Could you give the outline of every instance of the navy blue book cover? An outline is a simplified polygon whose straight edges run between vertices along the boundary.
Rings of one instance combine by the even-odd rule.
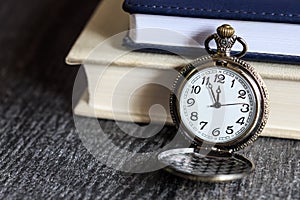
[[[294,0],[214,0],[124,0],[123,9],[130,14],[145,14],[158,15],[177,16],[201,18],[216,19],[222,19],[246,21],[274,22],[279,23],[300,24],[300,1]],[[300,64],[300,56],[254,53],[247,53],[245,59],[276,62],[293,63]],[[155,52],[159,45],[145,44],[139,44],[134,42],[129,38],[125,38],[124,41],[125,46],[143,48],[147,51]],[[188,47],[185,48],[175,47],[180,51],[194,51]],[[174,47],[168,47],[170,48],[174,51]]]
[[[251,21],[278,22],[300,24],[300,1],[296,0],[225,0],[155,0],[125,0],[123,6],[124,10],[130,13],[155,14],[160,15],[195,17],[203,18],[222,19],[244,20]]]

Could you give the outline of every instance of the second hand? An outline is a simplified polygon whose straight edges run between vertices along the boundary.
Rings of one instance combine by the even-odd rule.
[[[242,105],[246,103],[231,103],[229,104],[220,104],[220,106],[225,106],[238,105]],[[211,106],[207,106],[210,107],[214,107],[214,105],[209,105]]]

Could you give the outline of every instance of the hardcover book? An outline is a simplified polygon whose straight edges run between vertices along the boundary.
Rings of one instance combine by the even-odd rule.
[[[239,35],[246,40],[250,48],[247,57],[256,60],[261,60],[287,62],[291,63],[300,61],[300,41],[297,36],[300,31],[300,2],[291,0],[283,1],[259,0],[247,1],[231,0],[227,1],[211,0],[191,0],[187,1],[179,0],[124,0],[123,9],[130,14],[130,30],[129,37],[126,41],[129,46],[137,46],[149,49],[154,49],[162,45],[179,48],[203,48],[205,37],[213,32],[215,28],[224,23],[228,23],[235,27],[239,31]],[[186,38],[181,38],[171,37],[174,32],[184,35]],[[160,34],[158,30],[169,30],[164,35]],[[234,50],[238,51],[240,47],[237,46]]]
[[[185,58],[175,55],[150,53],[130,51],[122,45],[122,38],[126,35],[126,31],[128,27],[128,14],[121,9],[122,1],[120,0],[113,1],[109,0],[103,0],[91,19],[74,45],[66,59],[67,63],[71,65],[83,64],[87,77],[88,87],[75,108],[74,112],[79,115],[109,119],[136,122],[148,123],[151,115],[151,119],[162,123],[166,120],[167,124],[173,124],[170,116],[168,103],[170,91],[164,86],[171,86],[174,80],[173,76],[175,69],[191,61],[191,59]],[[267,136],[286,138],[300,139],[300,122],[299,118],[300,106],[300,69],[298,65],[274,63],[262,62],[250,62],[263,77],[268,87],[271,101],[271,107],[270,118],[262,135]],[[114,17],[111,17],[111,13],[114,13]],[[154,105],[160,105],[162,109]]]

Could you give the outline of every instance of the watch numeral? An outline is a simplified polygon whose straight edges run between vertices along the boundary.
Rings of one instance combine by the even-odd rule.
[[[233,88],[235,83],[235,79],[232,80],[231,88]]]
[[[240,119],[235,122],[238,124],[243,125],[245,120],[245,117],[241,117]]]
[[[220,131],[219,129],[221,128],[217,128],[213,130],[212,133],[213,136],[219,136],[221,132]]]
[[[217,74],[216,73],[214,82],[216,82],[224,84],[225,82],[225,76],[222,74]]]
[[[241,109],[239,110],[244,113],[245,113],[249,112],[250,108],[249,104],[243,104]]]
[[[202,87],[193,85],[192,88],[191,94],[196,93],[194,94],[199,94],[201,90],[201,88]]]
[[[190,118],[192,121],[197,121],[198,119],[198,113],[196,112],[192,112]]]
[[[245,99],[246,97],[246,91],[245,90],[241,90],[238,92],[239,94],[238,98]]]
[[[226,133],[228,134],[232,134],[234,132],[233,127],[234,126],[227,126]]]
[[[204,128],[208,123],[209,122],[201,121],[200,123],[200,127],[201,125],[203,126],[199,129],[201,130],[205,129]]]
[[[203,84],[208,85],[210,78],[210,77],[203,76],[205,77],[202,78],[203,82],[202,80],[202,85],[205,85]]]
[[[190,97],[187,101],[188,107],[190,107],[194,105],[195,103],[195,99],[191,98]]]

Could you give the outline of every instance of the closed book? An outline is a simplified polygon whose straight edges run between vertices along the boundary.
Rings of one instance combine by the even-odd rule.
[[[230,23],[235,28],[239,35],[245,39],[249,45],[250,48],[246,58],[258,60],[296,63],[300,61],[300,41],[297,36],[300,31],[300,2],[291,0],[283,1],[258,0],[248,1],[228,0],[230,1],[208,0],[191,0],[187,1],[179,0],[124,0],[123,9],[130,13],[130,28],[129,39],[126,40],[128,45],[133,46],[133,45],[144,46],[144,48],[153,49],[158,48],[162,45],[180,48],[203,48],[205,38],[215,31],[215,27],[225,23]],[[172,36],[174,33],[181,34],[186,37],[176,37]],[[241,48],[238,46],[233,49],[237,51]],[[161,30],[166,30],[162,35]]]
[[[172,85],[174,76],[175,69],[188,63],[191,59],[173,55],[130,51],[126,48],[122,46],[122,38],[125,36],[128,23],[128,14],[124,13],[121,8],[122,0],[113,1],[104,0],[100,5],[74,45],[66,59],[67,63],[72,65],[83,64],[87,76],[88,86],[85,92],[75,108],[74,112],[79,115],[124,121],[148,123],[151,119],[157,122],[165,122],[168,124],[173,124],[170,116],[168,103],[170,91],[167,89]],[[261,62],[250,62],[263,77],[269,89],[271,100],[271,108],[270,119],[263,133],[264,136],[287,138],[300,139],[300,120],[298,116],[300,111],[300,69],[298,65],[285,64]],[[111,18],[112,11],[115,17]]]

